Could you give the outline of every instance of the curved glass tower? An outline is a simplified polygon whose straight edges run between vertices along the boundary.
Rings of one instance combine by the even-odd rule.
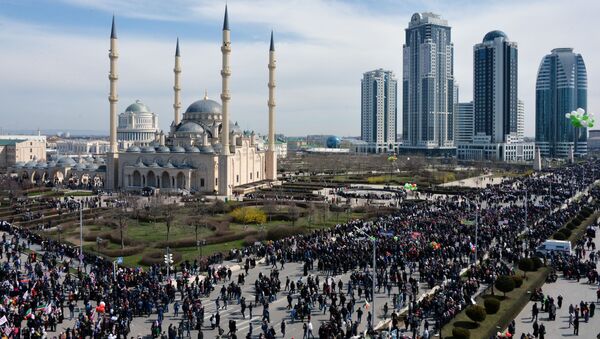
[[[539,67],[536,85],[536,146],[540,148],[541,155],[548,157],[567,157],[572,147],[576,156],[581,156],[587,154],[587,128],[574,128],[564,114],[580,108],[587,110],[587,76],[585,64],[581,54],[573,53],[573,48],[557,48],[543,58]]]

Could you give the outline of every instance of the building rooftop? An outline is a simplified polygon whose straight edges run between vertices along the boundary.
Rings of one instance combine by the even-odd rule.
[[[26,141],[27,140],[19,139],[0,139],[0,146],[12,146],[17,144],[18,143]]]

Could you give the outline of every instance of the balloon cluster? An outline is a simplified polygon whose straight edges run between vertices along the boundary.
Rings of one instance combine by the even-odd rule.
[[[387,160],[391,162],[393,162],[397,160],[397,156],[395,155],[392,155],[388,156]]]
[[[569,119],[573,127],[579,128],[583,127],[588,128],[593,128],[595,121],[593,114],[587,114],[583,108],[579,108],[576,110],[565,114],[565,118]]]
[[[441,249],[441,244],[437,242],[433,241],[430,244],[432,248],[432,249],[437,250]]]
[[[404,189],[408,191],[415,191],[417,190],[417,186],[416,184],[406,183],[404,185]]]

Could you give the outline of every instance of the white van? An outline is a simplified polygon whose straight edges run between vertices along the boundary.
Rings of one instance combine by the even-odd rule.
[[[547,240],[543,243],[537,248],[536,252],[543,254],[548,254],[553,251],[556,252],[561,252],[565,254],[570,255],[572,250],[570,241],[556,240]]]

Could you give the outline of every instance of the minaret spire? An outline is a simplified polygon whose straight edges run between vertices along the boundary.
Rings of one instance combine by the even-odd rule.
[[[223,118],[222,125],[222,130],[221,143],[223,147],[223,154],[227,156],[230,152],[229,147],[229,114],[228,107],[230,99],[229,87],[228,86],[231,73],[229,65],[229,59],[231,51],[230,33],[229,26],[227,4],[225,10],[223,29],[222,35],[223,41],[221,49],[222,55],[222,68],[221,72],[222,80],[222,90],[221,94],[222,106],[222,114]]]
[[[108,98],[110,106],[110,132],[109,130],[110,138],[110,153],[117,153],[118,149],[117,147],[116,128],[116,120],[118,96],[117,91],[117,82],[118,78],[117,63],[118,56],[117,39],[115,20],[115,18],[113,14],[110,42],[110,49],[109,53],[110,65],[109,79],[110,83],[110,93]]]
[[[174,110],[174,125],[178,125],[180,122],[180,110],[181,106],[180,95],[181,88],[180,83],[181,65],[179,43],[179,39],[177,38],[176,46],[175,59],[175,65],[173,70],[174,72],[174,88],[173,86],[174,94],[174,102],[173,106]]]
[[[268,87],[269,91],[268,108],[269,117],[268,118],[268,149],[266,153],[266,178],[269,180],[277,180],[277,158],[275,152],[275,105],[276,107],[275,98],[275,72],[276,66],[274,42],[273,35],[273,31],[271,31],[271,36],[269,52],[269,62],[268,66],[269,72],[269,78]]]

